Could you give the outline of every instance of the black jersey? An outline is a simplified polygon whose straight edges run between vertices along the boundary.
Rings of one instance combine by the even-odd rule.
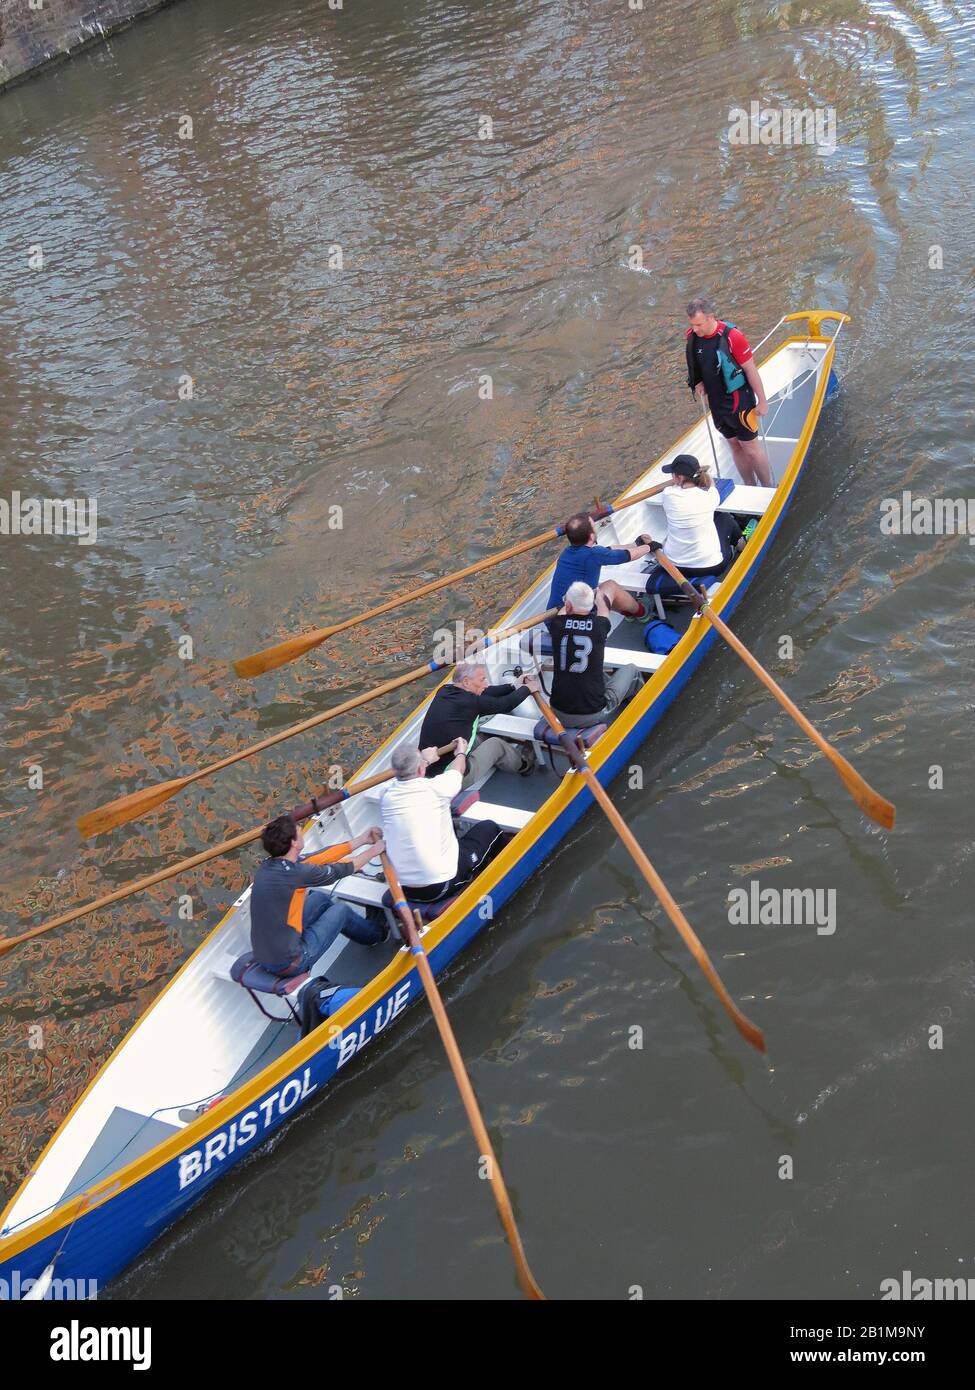
[[[603,667],[605,645],[611,629],[610,620],[598,614],[595,609],[588,615],[558,615],[550,621],[550,629],[553,646],[554,668],[551,701],[554,708],[566,714],[590,715],[599,712],[606,705],[606,692]]]

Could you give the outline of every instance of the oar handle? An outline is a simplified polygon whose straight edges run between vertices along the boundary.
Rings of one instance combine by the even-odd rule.
[[[498,1212],[513,1255],[518,1281],[526,1297],[533,1300],[544,1300],[544,1296],[529,1267],[499,1163],[490,1140],[481,1112],[431,967],[395,870],[387,854],[383,852],[380,857],[387,882],[401,926],[401,933],[414,960],[444,1046],[481,1159],[487,1161],[490,1181]]]

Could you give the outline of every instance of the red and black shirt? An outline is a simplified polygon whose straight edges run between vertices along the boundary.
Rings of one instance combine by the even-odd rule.
[[[689,383],[692,387],[703,381],[711,410],[716,415],[727,415],[754,404],[754,394],[748,384],[733,393],[727,391],[718,360],[718,354],[722,333],[728,326],[722,321],[718,321],[713,335],[701,338],[691,329],[687,329],[687,339],[690,346],[693,378]],[[752,351],[745,335],[735,326],[727,330],[727,342],[731,357],[737,365],[742,366],[753,358]]]

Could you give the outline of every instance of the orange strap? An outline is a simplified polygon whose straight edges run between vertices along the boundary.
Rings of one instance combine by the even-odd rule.
[[[306,889],[298,888],[292,893],[287,919],[287,925],[301,935],[303,931],[303,913]],[[305,857],[302,862],[320,865],[335,862],[351,852],[351,844],[346,842],[325,849],[313,855]]]
[[[293,892],[290,902],[287,920],[287,925],[301,935],[303,931],[303,909],[306,892],[306,888],[299,888]]]

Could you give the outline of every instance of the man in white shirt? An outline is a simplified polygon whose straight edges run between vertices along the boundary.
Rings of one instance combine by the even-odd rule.
[[[395,748],[391,761],[394,778],[382,788],[379,800],[386,850],[409,901],[432,904],[455,895],[470,882],[500,842],[503,833],[494,821],[482,821],[457,838],[451,816],[451,801],[460,792],[467,763],[465,738],[454,740],[455,757],[446,771],[435,777],[426,777],[427,769],[441,758],[436,746],[421,750],[410,744]]]

